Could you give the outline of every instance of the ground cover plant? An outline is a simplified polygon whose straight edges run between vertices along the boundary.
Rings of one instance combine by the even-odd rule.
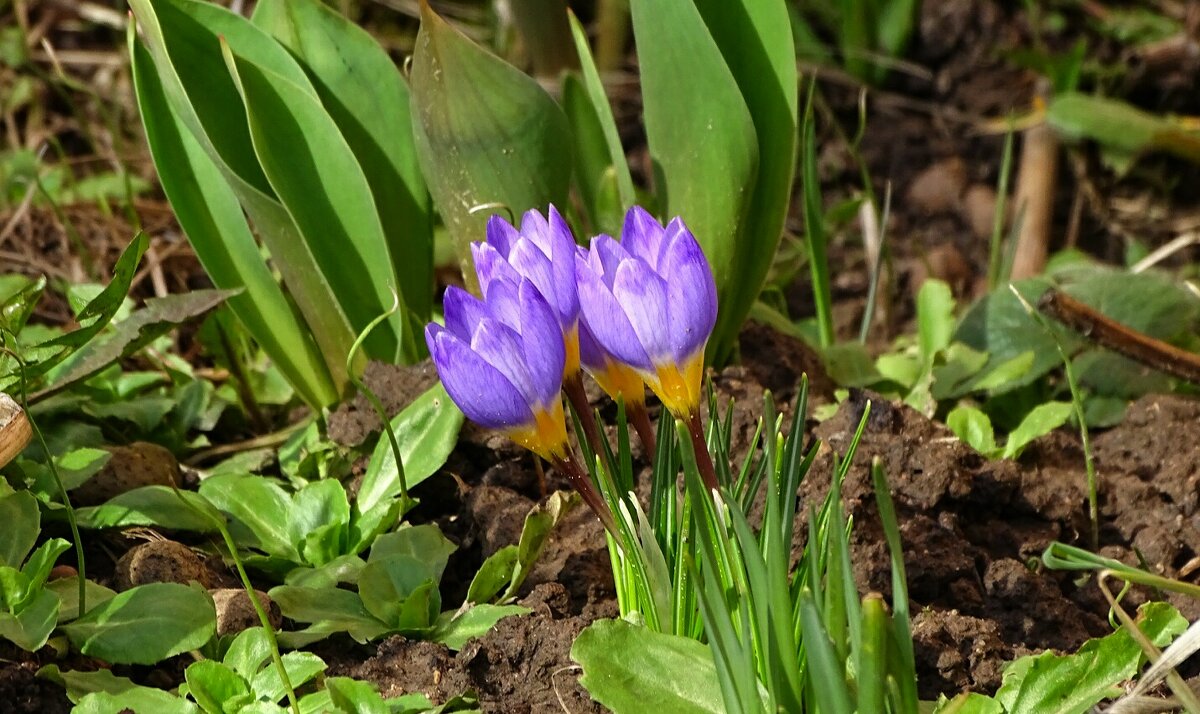
[[[0,0],[0,540],[0,710],[102,712],[364,711],[967,712],[1200,711],[1191,683],[1200,607],[1196,600],[1200,294],[1195,285],[1195,17],[1173,4],[723,1],[465,2],[110,0],[69,6]]]

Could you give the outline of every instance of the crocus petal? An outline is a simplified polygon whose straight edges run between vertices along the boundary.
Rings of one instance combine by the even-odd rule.
[[[631,259],[631,255],[622,244],[609,236],[602,234],[595,237],[592,241],[588,262],[596,273],[601,276],[605,284],[611,289],[620,262]]]
[[[669,335],[672,327],[668,324],[667,283],[642,260],[634,258],[621,263],[617,271],[612,293],[626,314],[639,341],[654,363],[673,361]]]
[[[536,406],[543,407],[558,399],[561,392],[565,358],[564,338],[557,316],[539,291],[529,280],[521,282],[519,292],[522,347],[532,385],[537,395]]]
[[[471,248],[481,292],[486,295],[492,282],[496,280],[502,280],[517,285],[520,281],[520,276],[501,253],[493,246],[487,243],[472,243]]]
[[[573,320],[575,315],[564,315],[559,303],[559,287],[555,281],[555,274],[549,257],[545,254],[529,239],[522,237],[514,246],[509,256],[509,263],[519,275],[531,281],[555,311],[556,317],[564,323]]]
[[[488,429],[513,429],[534,422],[534,414],[520,393],[503,374],[470,349],[468,345],[437,324],[429,324],[426,329],[426,341],[439,375],[449,395],[468,418]]]
[[[508,327],[519,333],[521,329],[520,307],[518,293],[518,283],[506,281],[492,281],[485,295],[486,305],[492,316],[499,320]]]
[[[581,363],[588,370],[603,368],[608,360],[607,354],[595,339],[584,320],[580,320],[579,327],[579,339]]]
[[[598,344],[617,360],[638,368],[649,370],[653,368],[653,364],[624,311],[613,294],[588,261],[576,256],[576,274],[579,292],[582,320]]]
[[[622,244],[629,253],[644,260],[654,269],[659,269],[659,260],[662,250],[664,230],[661,224],[650,214],[640,206],[634,206],[628,211],[622,228],[621,239]]]
[[[495,248],[503,256],[508,256],[511,251],[512,246],[520,236],[517,230],[499,215],[492,215],[487,222],[486,231],[487,243]]]
[[[469,343],[474,332],[481,319],[490,316],[489,307],[466,291],[456,286],[450,286],[446,291],[443,301],[446,329],[465,343]]]
[[[668,330],[671,353],[675,362],[683,364],[705,345],[715,324],[717,313],[717,296],[714,278],[708,262],[698,242],[679,219],[674,219],[667,228],[664,256],[660,273],[667,282]]]
[[[524,398],[525,403],[531,405],[537,403],[539,395],[531,377],[526,363],[520,335],[497,320],[489,317],[480,322],[472,337],[470,346],[473,351],[503,374]]]
[[[554,273],[555,286],[558,292],[558,304],[560,315],[565,317],[564,324],[576,321],[579,308],[573,258],[577,245],[568,225],[554,206],[550,204],[548,212],[548,221],[550,229],[550,252],[548,253]]]

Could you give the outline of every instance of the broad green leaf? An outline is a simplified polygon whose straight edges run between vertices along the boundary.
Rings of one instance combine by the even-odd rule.
[[[988,360],[988,354],[973,349],[959,342],[952,342],[943,353],[943,363],[934,367],[933,374],[932,396],[938,400],[946,399],[983,368]]]
[[[472,606],[464,611],[451,611],[444,613],[439,617],[430,639],[444,644],[451,650],[459,650],[471,639],[482,636],[494,627],[497,622],[508,616],[521,615],[531,612],[529,608],[513,605],[493,605],[484,603]]]
[[[920,352],[924,361],[931,365],[935,355],[949,345],[956,325],[953,313],[955,302],[949,286],[941,280],[929,279],[922,284],[917,297],[917,311]]]
[[[570,125],[573,145],[575,180],[591,226],[594,231],[618,235],[623,216],[620,210],[607,210],[602,213],[599,204],[606,172],[610,169],[610,158],[603,129],[596,111],[579,77],[574,74],[566,74],[563,78],[561,105]]]
[[[370,186],[389,247],[393,271],[406,306],[421,321],[428,319],[433,294],[430,201],[413,144],[409,89],[394,62],[370,34],[317,0],[262,0],[254,7],[253,22],[270,33],[294,54],[309,73],[322,103],[337,125],[360,164]]]
[[[110,669],[101,669],[94,671],[62,671],[56,664],[48,664],[38,670],[36,674],[38,678],[57,683],[65,689],[68,697],[72,702],[77,703],[89,694],[102,692],[114,695],[122,695],[137,690],[150,688],[139,685],[127,678],[114,675]],[[162,690],[150,690],[158,693]]]
[[[312,253],[317,268],[324,276],[333,297],[342,307],[355,333],[363,331],[372,320],[391,309],[394,278],[392,261],[369,184],[359,164],[334,121],[307,88],[293,82],[242,55],[228,45],[221,46],[242,98],[254,148],[264,174]],[[402,310],[371,331],[363,344],[367,355],[392,362],[398,358],[404,317]]]
[[[19,569],[29,552],[33,549],[40,531],[40,511],[37,499],[28,491],[19,491],[0,497],[0,523],[5,523],[5,537],[0,540],[0,564]]]
[[[350,521],[350,506],[344,486],[336,478],[326,478],[308,483],[291,497],[293,505],[288,514],[292,542],[301,544],[301,553],[305,562],[315,565],[322,565],[345,553],[348,543],[348,528]]]
[[[159,526],[176,530],[211,532],[217,528],[212,518],[222,518],[203,497],[195,493],[186,491],[176,491],[167,486],[153,485],[139,488],[123,493],[98,506],[77,509],[76,516],[80,527],[93,529],[138,526]]]
[[[58,596],[61,602],[58,613],[58,619],[59,623],[71,621],[79,616],[79,600],[78,577],[53,579],[45,584],[45,588]],[[86,603],[93,606],[110,599],[115,596],[116,592],[90,580],[85,580]]]
[[[86,448],[73,450],[55,458],[62,484],[66,490],[71,490],[81,485],[101,470],[111,458],[112,453],[104,449]]]
[[[325,679],[325,687],[329,694],[332,705],[345,712],[353,712],[357,714],[387,714],[391,711],[374,685],[368,682],[356,680],[348,677],[331,677]]]
[[[768,261],[772,251],[752,256],[752,252],[774,244],[779,235],[770,236],[754,248],[739,244],[741,229],[750,212],[759,172],[759,148],[751,112],[722,53],[692,0],[632,0],[630,4],[641,75],[646,132],[651,155],[661,168],[665,183],[665,217],[681,216],[700,243],[713,268],[721,311],[718,319],[733,326],[713,341],[710,356],[734,335],[759,288],[737,285],[751,272],[765,277],[765,268],[744,265],[749,260]],[[734,296],[743,288],[752,294],[749,299]],[[758,77],[759,82],[774,84],[774,77]],[[750,69],[739,62],[739,72]],[[732,306],[737,305],[737,316],[732,315]],[[757,72],[764,67],[751,63]]]
[[[232,700],[248,698],[251,692],[248,682],[228,667],[214,660],[200,660],[188,666],[184,673],[189,693],[203,709],[209,712],[223,712],[231,709]]]
[[[367,563],[357,555],[349,555],[340,556],[320,566],[295,568],[286,575],[285,584],[312,588],[327,587],[334,587],[341,583],[355,583],[361,570]]]
[[[581,497],[575,492],[558,491],[544,503],[539,503],[526,516],[518,543],[517,559],[510,582],[501,599],[514,597],[539,558],[550,534],[562,519],[581,503]]]
[[[358,590],[364,607],[377,619],[395,629],[425,628],[432,625],[440,612],[440,596],[437,590],[438,577],[421,558],[407,555],[397,555],[369,562],[359,575]]]
[[[946,699],[945,694],[940,698],[933,714],[1005,714],[1005,708],[993,699],[984,695],[973,693],[963,693],[951,699]]]
[[[1010,433],[1003,451],[1003,458],[1016,459],[1027,445],[1036,439],[1049,433],[1066,423],[1074,412],[1074,406],[1069,402],[1047,402],[1036,407],[1028,413],[1018,426]]]
[[[413,55],[411,82],[414,111],[414,135],[420,164],[439,212],[454,242],[464,277],[470,287],[476,288],[469,248],[470,242],[484,239],[486,220],[491,213],[509,211],[516,216],[529,209],[545,210],[549,202],[565,208],[572,167],[570,131],[561,109],[534,80],[475,44],[422,3],[422,20]]]
[[[1001,451],[996,446],[992,424],[988,416],[976,407],[960,404],[953,409],[946,417],[946,426],[962,441],[981,454],[988,458],[996,458]]]
[[[291,687],[299,689],[314,679],[326,669],[325,662],[318,656],[310,652],[290,652],[281,656]],[[259,669],[251,681],[251,689],[258,698],[270,702],[278,702],[286,696],[286,689],[273,662]]]
[[[182,652],[198,648],[207,642],[215,633],[215,612],[211,598],[204,592],[185,585],[173,583],[154,583],[127,590],[93,608],[75,621],[61,627],[73,645],[86,655],[96,657],[115,664],[153,664]]]
[[[21,611],[15,615],[0,611],[0,638],[7,639],[28,652],[35,652],[45,645],[57,623],[60,600],[53,592],[43,589],[36,591],[26,603]]]
[[[799,79],[796,67],[796,52],[785,0],[697,0],[696,5],[737,84],[752,121],[758,148],[758,165],[748,210],[737,239],[736,277],[729,293],[730,297],[722,303],[714,339],[719,346],[712,352],[721,362],[764,283],[781,238],[791,196],[796,165]]]
[[[406,524],[397,531],[380,536],[372,546],[368,563],[372,563],[396,556],[409,556],[422,563],[427,572],[436,579],[440,579],[450,556],[458,547],[444,536],[439,528],[433,524],[427,524],[416,526]]]
[[[221,662],[248,681],[254,676],[271,657],[270,645],[262,627],[251,627],[237,634],[230,643]]]
[[[820,349],[820,354],[825,371],[836,384],[848,387],[866,387],[876,384],[882,377],[864,346],[857,342],[845,342]]]
[[[303,70],[284,48],[247,20],[217,5],[195,0],[132,0],[131,6],[171,110],[213,162],[233,190],[270,254],[325,360],[336,390],[340,392],[346,385],[345,358],[356,336],[313,254],[289,213],[275,196],[255,156],[241,96],[227,69],[221,50],[222,39],[234,51],[316,95]]]
[[[519,549],[517,545],[511,544],[501,548],[485,559],[474,576],[468,590],[466,601],[473,604],[489,602],[508,587],[518,563]]]
[[[959,393],[947,395],[953,397],[981,388],[979,384],[996,368],[1029,353],[1033,362],[1019,375],[1006,376],[1002,384],[1011,389],[1031,383],[1062,363],[1054,339],[1026,310],[1026,309],[1004,284],[973,305],[963,317],[953,339],[975,350],[989,354],[989,360],[980,372],[980,376],[964,385]],[[1032,305],[1051,284],[1042,278],[1033,278],[1012,283],[1022,296]],[[1071,345],[1069,340],[1066,345],[1069,351]],[[1001,386],[992,382],[992,388]]]
[[[294,505],[292,498],[274,480],[247,474],[226,474],[209,478],[200,483],[199,493],[218,509],[229,514],[253,537],[255,545],[267,553],[299,563],[298,542],[293,539],[292,512]]]
[[[73,714],[124,714],[130,710],[138,714],[201,714],[202,710],[194,704],[163,690],[138,686],[118,693],[100,692],[88,694],[81,699],[73,710]]]
[[[321,624],[325,632],[344,631],[359,642],[375,638],[387,632],[389,628],[366,610],[358,594],[339,588],[308,588],[285,585],[272,588],[268,594],[279,605],[283,615],[299,622]]]
[[[570,657],[584,667],[580,682],[594,699],[618,714],[640,714],[651,711],[678,714],[703,713],[724,714],[725,710],[711,651],[707,646],[693,639],[654,632],[644,627],[632,625],[622,620],[599,620],[583,630],[572,645]]]
[[[1099,349],[1094,349],[1082,353],[1075,357],[1073,366],[1079,386],[1088,394],[1119,397],[1122,402],[1133,400],[1148,393],[1168,393],[1172,390],[1173,382],[1172,378],[1145,365],[1115,353]]]
[[[440,382],[416,399],[393,419],[391,424],[399,445],[407,485],[410,489],[435,473],[444,463],[456,444],[464,416],[449,398]],[[361,484],[356,503],[357,511],[361,514],[400,494],[399,474],[389,439],[381,437],[376,446]]]
[[[60,555],[71,548],[71,543],[61,538],[52,538],[40,545],[31,555],[21,571],[27,582],[27,591],[24,598],[13,605],[18,611],[27,605],[27,599],[42,589],[45,584],[50,572]]]
[[[1200,314],[1200,300],[1181,286],[1158,275],[1147,273],[1130,273],[1099,269],[1067,285],[1065,289],[1067,293],[1116,321],[1152,337],[1169,341],[1195,332],[1197,319]]]
[[[995,697],[1007,712],[1014,714],[1081,714],[1102,700],[1122,693],[1119,684],[1135,675],[1144,659],[1141,649],[1125,630],[1121,629],[1103,638],[1090,640],[1077,653],[1062,655],[1051,652],[1021,658],[1006,667],[1001,686]],[[1138,626],[1156,646],[1162,647],[1184,631],[1188,624],[1175,609],[1166,603],[1149,603],[1139,608]]]
[[[235,194],[217,166],[172,109],[145,45],[136,39],[131,22],[129,43],[134,86],[147,140],[162,187],[200,262],[218,289],[243,289],[244,293],[229,298],[229,307],[308,403],[319,408],[337,401],[338,393],[328,369],[314,341],[275,280],[251,232]]]

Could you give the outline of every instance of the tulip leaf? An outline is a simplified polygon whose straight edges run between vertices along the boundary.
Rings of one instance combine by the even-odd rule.
[[[735,293],[735,286],[741,275],[739,233],[748,213],[758,175],[759,151],[753,120],[735,78],[692,0],[631,0],[631,10],[641,72],[647,138],[652,157],[660,165],[665,182],[665,216],[681,216],[700,243],[713,268],[721,310]]]
[[[370,187],[348,144],[321,103],[301,86],[235,53],[228,44],[221,46],[242,96],[254,147],[265,174],[308,245],[335,295],[343,306],[353,329],[358,332],[391,307],[393,277],[387,246]],[[393,361],[398,357],[403,315],[398,313],[371,332],[363,343],[367,354],[378,359]]]
[[[121,664],[152,664],[185,651],[199,648],[215,634],[216,621],[212,600],[204,591],[176,583],[152,583],[127,590],[96,606],[75,621],[61,627],[74,646],[86,655]]]
[[[250,230],[236,196],[218,168],[172,110],[146,48],[130,28],[130,48],[134,84],[147,140],[163,189],[199,260],[217,288],[245,290],[229,299],[230,308],[306,402],[317,407],[333,403],[339,397],[328,370],[314,342],[274,278]]]
[[[748,212],[738,237],[736,271],[727,300],[722,304],[715,333],[713,355],[722,362],[736,334],[764,284],[782,234],[795,174],[798,137],[798,77],[795,50],[786,0],[698,0],[696,4],[740,89],[754,125],[759,161]]]
[[[411,488],[434,474],[444,463],[456,444],[464,417],[439,382],[416,399],[393,419],[391,426],[396,435],[404,468],[407,488]],[[399,473],[389,439],[383,436],[377,443],[359,489],[356,505],[359,513],[366,513],[380,504],[400,494]]]
[[[533,207],[544,211],[549,203],[565,206],[572,169],[571,140],[568,123],[561,109],[533,79],[476,45],[435,13],[426,2],[421,5],[422,20],[415,47],[411,73],[415,137],[419,161],[436,204],[452,238],[466,281],[476,287],[468,244],[484,238],[486,221],[491,213],[510,211],[514,217]]]
[[[583,630],[571,648],[571,657],[584,668],[580,682],[596,700],[617,714],[633,714],[650,711],[696,714],[707,712],[718,714],[726,711],[712,654],[708,646],[690,638],[660,633],[620,620],[599,620]]]
[[[390,251],[393,267],[406,307],[422,320],[428,319],[432,300],[432,230],[428,192],[415,155],[408,85],[387,53],[370,34],[317,0],[259,0],[251,19],[289,49],[308,71],[323,104],[349,144],[370,185]]]
[[[242,56],[270,70],[315,97],[315,92],[301,67],[271,37],[245,19],[219,6],[195,0],[131,0],[130,4],[167,99],[177,117],[225,177],[257,231],[321,351],[336,390],[340,392],[348,382],[344,362],[356,335],[331,287],[295,223],[275,195],[256,159],[241,98],[221,55],[221,40]]]

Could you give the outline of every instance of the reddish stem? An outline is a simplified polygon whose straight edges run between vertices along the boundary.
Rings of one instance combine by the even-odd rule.
[[[653,463],[656,455],[656,433],[650,420],[644,403],[632,403],[627,406],[627,413],[642,443],[647,460]]]
[[[598,517],[603,525],[613,536],[619,540],[620,536],[611,512],[603,498],[596,488],[587,472],[569,454],[554,461],[555,467],[565,474],[575,489]]]
[[[714,465],[704,435],[698,409],[690,413],[687,420],[687,426],[690,434],[698,470],[706,486],[710,492],[719,488]]]
[[[584,388],[581,371],[565,379],[563,389],[574,410],[593,453],[601,456],[605,453],[600,433]]]

